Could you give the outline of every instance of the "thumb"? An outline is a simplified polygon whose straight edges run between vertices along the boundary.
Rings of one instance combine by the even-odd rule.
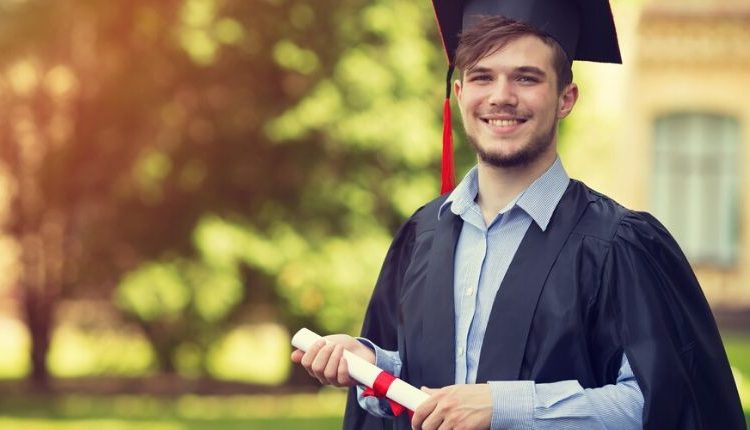
[[[425,387],[427,386],[422,386],[420,389],[424,392],[431,395],[438,391],[438,389],[431,388]]]

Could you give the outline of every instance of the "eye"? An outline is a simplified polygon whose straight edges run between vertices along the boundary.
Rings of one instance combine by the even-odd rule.
[[[540,82],[538,77],[531,75],[521,75],[517,77],[517,81],[521,83],[528,84],[532,84]]]

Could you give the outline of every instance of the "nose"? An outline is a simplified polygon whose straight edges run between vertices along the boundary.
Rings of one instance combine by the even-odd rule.
[[[517,93],[516,95],[515,89],[511,82],[505,79],[499,79],[494,82],[494,84],[489,94],[488,99],[489,104],[493,106],[516,106],[518,102]]]

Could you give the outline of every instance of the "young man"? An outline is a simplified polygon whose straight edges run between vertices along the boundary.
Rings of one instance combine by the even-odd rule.
[[[746,428],[737,392],[714,320],[688,263],[664,227],[648,214],[632,212],[567,176],[557,156],[557,123],[573,110],[579,88],[571,82],[570,59],[585,57],[600,48],[579,40],[593,25],[599,27],[594,35],[612,39],[613,31],[601,29],[602,11],[609,12],[607,1],[515,0],[434,1],[446,48],[463,76],[453,84],[467,136],[477,155],[477,165],[449,195],[436,199],[417,211],[399,230],[387,256],[367,312],[361,341],[342,335],[330,336],[304,354],[297,350],[291,356],[324,384],[352,386],[341,351],[348,349],[431,394],[410,419],[405,413],[393,419],[389,403],[353,389],[347,411],[345,428],[489,429],[630,428],[669,429]],[[463,31],[454,57],[446,34],[459,34],[446,22],[461,14]],[[604,60],[619,59],[610,46],[604,46]],[[580,31],[569,31],[570,22],[579,22]],[[592,18],[585,9],[599,9]]]

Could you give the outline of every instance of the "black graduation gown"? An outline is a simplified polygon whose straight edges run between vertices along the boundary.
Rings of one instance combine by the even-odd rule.
[[[494,301],[479,360],[477,384],[492,380],[532,380],[542,383],[576,379],[585,389],[615,383],[624,350],[644,396],[643,424],[645,429],[745,429],[745,424],[739,398],[717,327],[702,291],[684,255],[664,227],[649,214],[630,211],[573,179],[556,209],[545,232],[532,222],[516,253]],[[362,334],[385,349],[398,350],[403,361],[402,378],[416,386],[443,387],[454,383],[455,341],[453,290],[454,252],[463,221],[446,210],[438,222],[437,210],[445,198],[440,197],[417,211],[399,230],[389,250],[366,313]],[[391,421],[373,417],[359,407],[353,388],[349,394],[344,426],[348,430],[410,429],[406,414]]]

